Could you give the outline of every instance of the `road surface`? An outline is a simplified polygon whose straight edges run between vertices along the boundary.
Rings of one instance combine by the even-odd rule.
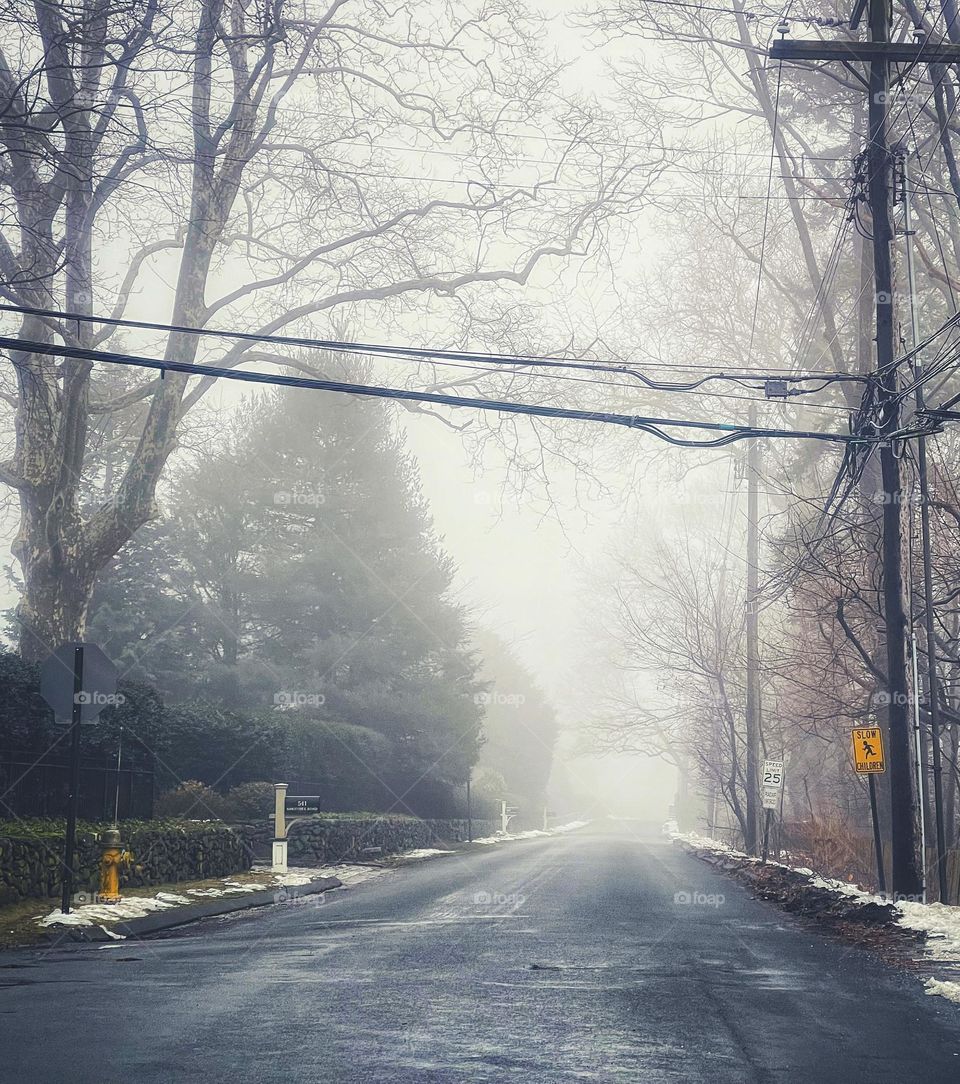
[[[960,1006],[924,994],[917,979],[887,967],[866,952],[821,936],[657,836],[621,823],[414,864],[318,901],[294,903],[205,923],[162,940],[69,948],[49,953],[0,954],[0,1079],[21,1082],[345,1082],[628,1081],[737,1082],[960,1082]]]

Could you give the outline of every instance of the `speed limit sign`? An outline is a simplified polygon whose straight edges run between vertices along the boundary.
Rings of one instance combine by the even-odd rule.
[[[783,761],[766,759],[763,764],[762,777],[762,805],[764,809],[774,809],[778,807],[783,786]]]

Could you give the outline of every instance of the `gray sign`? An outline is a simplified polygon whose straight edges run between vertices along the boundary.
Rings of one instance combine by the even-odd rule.
[[[43,698],[52,709],[58,721],[68,723],[72,721],[74,702],[80,705],[82,723],[94,723],[104,708],[122,703],[123,697],[116,694],[117,674],[115,666],[97,645],[90,643],[66,643],[45,659],[41,667],[40,691]],[[75,668],[77,648],[82,648],[82,668],[79,692],[75,690]]]

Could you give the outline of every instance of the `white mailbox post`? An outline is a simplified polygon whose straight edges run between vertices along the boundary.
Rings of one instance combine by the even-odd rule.
[[[275,788],[275,798],[274,837],[272,845],[272,873],[286,874],[288,869],[287,862],[287,831],[285,817],[286,794],[288,787],[288,783],[276,783]]]

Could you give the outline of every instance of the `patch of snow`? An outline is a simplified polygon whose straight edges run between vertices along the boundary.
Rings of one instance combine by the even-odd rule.
[[[927,936],[926,947],[930,955],[938,959],[960,960],[960,907],[935,903],[925,904],[916,902],[904,901],[896,905],[899,912],[898,924],[910,929],[924,932]]]
[[[347,864],[323,867],[320,875],[336,877],[347,887],[368,881],[391,872],[390,868]]]
[[[562,825],[556,826],[549,830],[547,834],[559,834],[575,830],[587,826],[590,822],[588,821],[576,820]]]
[[[160,899],[145,897],[128,897],[115,904],[90,904],[77,907],[68,914],[64,915],[57,909],[40,920],[40,925],[46,927],[58,925],[78,927],[76,926],[100,925],[105,922],[143,917],[150,913],[168,909],[176,905]]]
[[[528,830],[516,833],[498,833],[493,836],[474,839],[472,843],[482,845],[490,845],[514,840],[545,837],[561,834],[587,826],[590,821],[574,821],[566,824],[556,826],[545,831],[536,829]]]
[[[404,852],[402,852],[398,857],[410,859],[415,859],[431,857],[438,855],[449,854],[455,853],[450,849],[427,848],[422,848]]]
[[[314,870],[294,868],[289,870],[286,874],[275,874],[272,882],[276,885],[291,886],[302,886],[324,875],[320,870]]]
[[[938,980],[934,978],[928,978],[924,984],[927,995],[938,995],[954,1002],[960,1004],[960,983]]]

